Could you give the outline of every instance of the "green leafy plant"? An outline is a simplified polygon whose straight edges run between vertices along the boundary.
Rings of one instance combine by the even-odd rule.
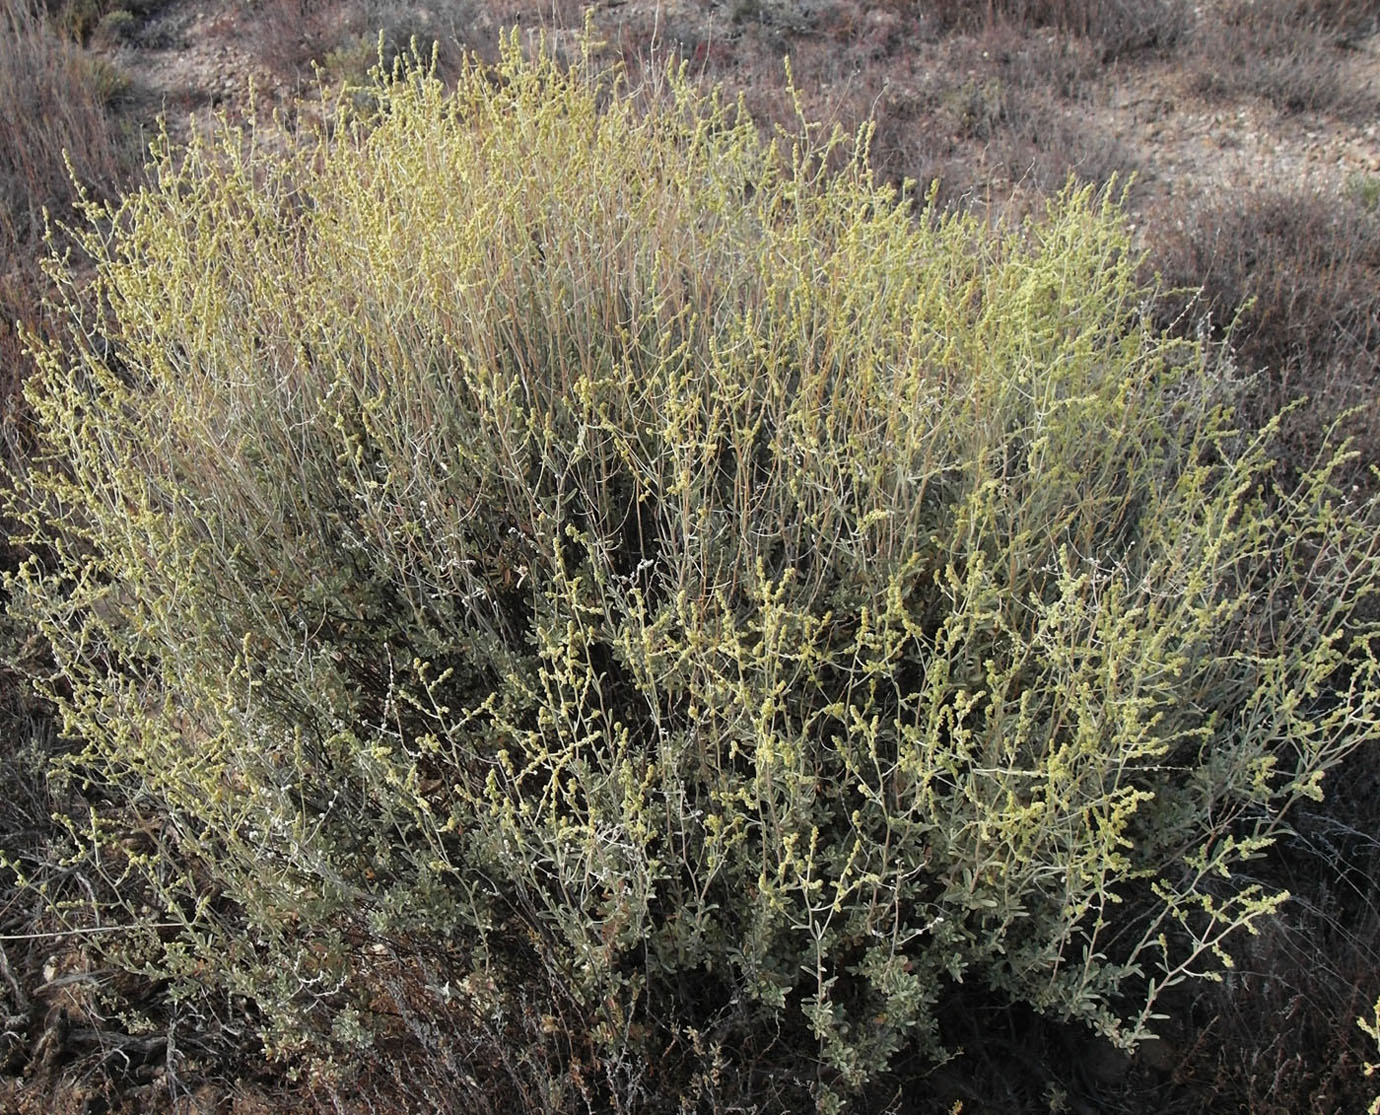
[[[8,582],[13,618],[44,634],[59,670],[43,687],[86,746],[72,772],[126,804],[140,839],[104,818],[87,833],[160,896],[139,962],[185,988],[224,987],[255,1002],[268,1044],[326,1088],[409,1087],[436,1110],[668,1110],[723,1107],[838,1110],[908,1057],[929,1065],[946,1056],[939,1008],[975,988],[1133,1044],[1152,1029],[1163,990],[1230,965],[1229,941],[1284,900],[1248,874],[1294,800],[1318,796],[1325,771],[1377,732],[1375,633],[1357,613],[1376,575],[1374,514],[1338,494],[1329,457],[1287,492],[1270,489],[1272,432],[1237,427],[1238,380],[1214,347],[1157,331],[1117,204],[1090,189],[1065,192],[1041,218],[1001,232],[875,184],[865,143],[809,126],[769,144],[739,111],[677,77],[638,91],[593,66],[524,58],[514,37],[496,68],[468,66],[451,94],[415,64],[330,104],[322,132],[271,145],[239,129],[158,154],[151,186],[112,206],[91,204],[81,242],[91,285],[55,259],[68,328],[35,344],[40,370],[28,388],[38,446],[8,497],[32,556]],[[435,1053],[425,1079],[379,1081],[387,1063],[414,1064]]]
[[[1360,173],[1356,173],[1348,176],[1345,185],[1347,195],[1363,210],[1373,213],[1380,209],[1380,176]]]

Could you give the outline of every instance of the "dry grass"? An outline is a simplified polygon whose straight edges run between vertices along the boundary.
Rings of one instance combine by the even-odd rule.
[[[1315,457],[1337,417],[1352,408],[1361,408],[1348,424],[1362,456],[1351,467],[1355,483],[1370,486],[1370,467],[1380,463],[1380,432],[1377,428],[1377,389],[1380,385],[1380,217],[1351,201],[1315,191],[1255,190],[1166,214],[1150,238],[1155,249],[1148,263],[1173,287],[1202,289],[1197,299],[1170,298],[1165,319],[1187,313],[1186,327],[1206,311],[1220,337],[1243,305],[1231,339],[1240,362],[1258,376],[1251,398],[1253,417],[1266,417],[1305,397],[1307,405],[1289,415],[1286,424],[1289,463],[1302,468]]]
[[[112,117],[112,108],[126,87],[126,79],[108,63],[90,56],[54,33],[27,0],[4,0],[0,5],[0,99],[7,109],[0,119],[0,274],[13,267],[28,254],[42,232],[44,207],[60,215],[75,195],[71,179],[110,187],[127,172],[128,147]]]
[[[1182,0],[994,0],[985,4],[954,0],[932,0],[923,7],[942,28],[974,30],[1004,21],[1025,27],[1047,27],[1082,37],[1096,44],[1104,63],[1149,50],[1170,50],[1183,40],[1191,23],[1191,7]]]
[[[36,265],[47,214],[56,221],[71,219],[78,181],[103,196],[128,179],[137,160],[137,142],[120,119],[120,102],[128,81],[112,64],[92,56],[54,31],[30,0],[0,0],[0,102],[6,109],[0,116],[0,425],[12,426],[18,401],[16,388],[27,367],[14,322],[37,323],[42,282]]]
[[[1207,97],[1225,99],[1249,96],[1261,97],[1285,113],[1326,113],[1344,120],[1363,120],[1373,115],[1379,102],[1375,90],[1351,88],[1343,79],[1343,53],[1346,43],[1374,25],[1380,4],[1339,1],[1329,3],[1306,0],[1226,0],[1210,19],[1201,20],[1186,64],[1196,90]]]
[[[1316,1115],[1365,1110],[1375,1091],[1362,1069],[1374,1056],[1374,1042],[1353,1021],[1368,1013],[1380,992],[1380,914],[1373,881],[1380,873],[1380,844],[1375,835],[1380,824],[1380,784],[1373,755],[1356,755],[1339,769],[1326,808],[1309,807],[1294,817],[1294,830],[1259,868],[1276,885],[1287,886],[1294,896],[1289,906],[1244,949],[1237,969],[1225,983],[1201,996],[1191,1011],[1196,1026],[1178,1071],[1212,1099],[1213,1110],[1246,1110],[1255,1115]]]

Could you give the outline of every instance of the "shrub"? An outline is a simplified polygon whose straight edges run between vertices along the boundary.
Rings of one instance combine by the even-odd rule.
[[[160,896],[161,954],[141,962],[194,988],[215,985],[256,1001],[270,1050],[306,1059],[321,1086],[385,1088],[388,1064],[433,1067],[396,1085],[433,1110],[836,1108],[901,1063],[932,1064],[945,1053],[938,1005],[972,989],[1133,1043],[1149,1031],[1163,990],[1229,963],[1226,943],[1282,900],[1234,875],[1340,758],[1376,734],[1377,661],[1355,607],[1375,578],[1373,515],[1339,501],[1326,463],[1288,492],[1268,492],[1270,433],[1236,429],[1234,375],[1210,347],[1155,331],[1118,206],[1090,190],[1067,191],[1042,218],[999,233],[875,185],[862,150],[812,129],[768,145],[748,118],[673,76],[656,97],[589,66],[523,60],[514,37],[497,69],[467,68],[452,95],[415,67],[336,103],[323,133],[278,146],[226,127],[215,145],[160,150],[150,188],[88,214],[89,289],[56,260],[70,315],[29,388],[39,446],[10,499],[34,554],[9,582],[13,617],[44,633],[62,673],[45,687],[85,746],[81,777],[131,804],[128,827],[93,823],[88,846],[117,848]]]

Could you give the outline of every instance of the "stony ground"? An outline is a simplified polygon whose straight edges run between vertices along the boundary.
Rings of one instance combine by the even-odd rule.
[[[1102,135],[1122,149],[1118,157],[1137,174],[1137,206],[1146,213],[1166,198],[1200,196],[1219,188],[1316,186],[1319,190],[1343,191],[1349,181],[1380,174],[1380,116],[1363,106],[1380,103],[1380,33],[1336,46],[1330,59],[1346,98],[1363,107],[1342,120],[1332,112],[1282,111],[1262,96],[1206,96],[1179,51],[1165,57],[1150,51],[1107,65],[1087,65],[1077,77],[1081,88],[1059,108],[1072,125]],[[935,40],[921,23],[906,23],[891,4],[803,2],[784,6],[681,0],[601,0],[593,5],[595,28],[614,43],[686,55],[723,81],[758,79],[778,62],[772,52],[810,55],[823,51],[846,57],[854,72],[833,74],[815,93],[822,105],[854,125],[860,92],[879,85],[877,103],[902,103],[939,77],[948,84],[973,83],[978,98],[989,81],[993,52],[1027,50],[1038,67],[1041,48],[1007,34],[978,32]],[[252,82],[265,106],[281,104],[310,81],[312,48],[327,46],[327,77],[357,76],[372,58],[368,15],[321,3],[251,5],[213,0],[169,0],[142,24],[114,42],[95,44],[132,77],[139,98],[165,115],[174,132],[221,109],[243,114]],[[501,28],[579,24],[571,5],[499,0],[486,4],[419,6],[391,19],[410,31],[490,52]],[[965,155],[982,173],[981,189],[999,197],[1023,187],[1019,166],[997,166],[980,122],[958,122]],[[917,131],[944,127],[945,120],[916,119]],[[1032,31],[1025,36],[1055,42],[1056,31]],[[746,6],[759,14],[755,20],[742,16]],[[1196,18],[1212,19],[1210,4]],[[991,105],[994,116],[1009,107]]]

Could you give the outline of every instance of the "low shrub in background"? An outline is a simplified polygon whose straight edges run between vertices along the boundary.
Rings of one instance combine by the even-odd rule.
[[[41,278],[35,259],[42,254],[45,209],[58,218],[70,217],[78,180],[95,193],[112,192],[118,183],[127,182],[140,161],[137,148],[118,118],[118,103],[128,82],[119,70],[58,35],[45,20],[42,9],[28,0],[0,0],[0,104],[7,106],[0,118],[0,415],[12,420],[20,380],[28,366],[15,326],[16,319],[32,326],[38,322]]]
[[[1277,18],[1286,19],[1298,25],[1316,28],[1340,42],[1352,42],[1380,30],[1380,4],[1375,0],[1272,0],[1261,7],[1276,14]]]
[[[972,4],[959,0],[929,0],[919,7],[945,28],[961,27],[972,29],[1001,20],[1031,27],[1050,27],[1089,39],[1098,45],[1104,62],[1150,50],[1167,50],[1178,44],[1188,33],[1195,17],[1191,6],[1181,0],[994,0],[985,4]]]
[[[438,74],[444,78],[461,63],[462,48],[477,55],[495,52],[498,28],[483,5],[469,0],[429,0],[421,4],[401,5],[385,0],[251,0],[248,32],[255,57],[263,60],[277,79],[295,94],[315,85],[319,70],[330,84],[364,81],[382,53],[390,60],[407,53],[413,37],[436,44]],[[564,15],[579,27],[578,13],[559,12],[548,2],[535,13],[542,21]]]
[[[84,53],[80,48],[60,38],[44,21],[40,12],[26,0],[5,0],[0,5],[0,96],[9,107],[0,125],[0,266],[7,270],[18,266],[20,256],[40,240],[44,226],[43,211],[45,206],[60,216],[76,195],[74,179],[94,188],[112,185],[128,177],[132,151],[110,111],[128,82],[110,63]]]
[[[132,32],[141,20],[165,6],[166,0],[29,0],[46,13],[50,24],[65,40],[82,45],[114,46]]]
[[[1373,117],[1378,106],[1374,91],[1362,83],[1346,80],[1344,48],[1380,28],[1380,6],[1373,0],[1229,0],[1209,19],[1199,20],[1188,65],[1198,92],[1210,97],[1260,96],[1283,113],[1321,113],[1363,123]]]
[[[33,555],[9,581],[12,619],[44,634],[59,671],[42,686],[86,748],[70,769],[125,810],[92,822],[85,845],[154,893],[113,962],[163,975],[189,1001],[209,989],[251,1003],[267,1044],[327,1090],[383,1091],[438,1110],[833,1110],[945,1057],[939,1006],[974,989],[1132,1044],[1153,1028],[1164,989],[1229,965],[1229,942],[1282,901],[1240,871],[1339,759],[1376,736],[1377,661],[1358,607],[1376,579],[1374,512],[1338,494],[1329,456],[1285,491],[1270,488],[1272,432],[1238,428],[1236,376],[1213,347],[1158,332],[1117,205],[1088,190],[1065,193],[1042,218],[1001,233],[875,185],[863,146],[812,129],[765,144],[751,120],[673,76],[656,92],[628,90],[609,72],[522,59],[514,39],[497,68],[468,67],[451,95],[417,66],[338,99],[322,133],[279,148],[227,127],[216,144],[160,151],[148,189],[88,212],[89,288],[55,261],[69,316],[29,387],[38,445],[8,500]]]
[[[1357,203],[1316,191],[1252,189],[1218,202],[1204,203],[1163,222],[1152,237],[1155,247],[1148,261],[1168,285],[1190,293],[1165,299],[1162,317],[1192,328],[1205,311],[1221,336],[1228,332],[1241,364],[1260,371],[1248,400],[1249,417],[1260,421],[1305,401],[1284,417],[1286,464],[1306,468],[1322,449],[1335,422],[1351,408],[1360,408],[1354,428],[1360,453],[1347,470],[1352,482],[1371,488],[1373,467],[1380,461],[1375,405],[1380,367],[1380,218]]]

